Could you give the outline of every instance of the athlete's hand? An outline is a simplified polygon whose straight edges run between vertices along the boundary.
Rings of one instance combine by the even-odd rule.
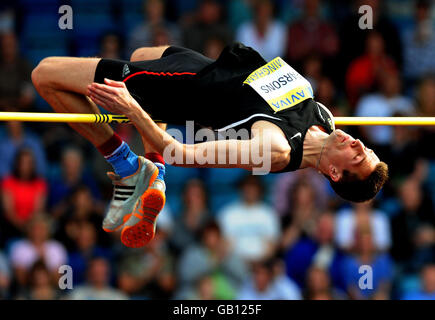
[[[91,99],[91,100],[106,110],[115,114],[119,114],[129,116],[135,109],[140,107],[136,100],[132,97],[126,87],[124,82],[120,82],[107,79],[104,79],[105,84],[93,83],[90,86],[89,84],[87,94]]]

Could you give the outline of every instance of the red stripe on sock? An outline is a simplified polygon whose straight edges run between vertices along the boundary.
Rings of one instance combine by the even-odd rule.
[[[104,143],[100,146],[96,147],[103,156],[108,156],[110,155],[122,144],[123,140],[115,133],[114,133],[111,138],[110,138]]]
[[[165,165],[165,162],[163,156],[158,153],[146,153],[145,156],[145,158],[153,162],[157,162],[162,164]]]

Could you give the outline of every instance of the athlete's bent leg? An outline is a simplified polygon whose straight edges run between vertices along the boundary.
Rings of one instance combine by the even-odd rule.
[[[139,48],[134,51],[131,56],[130,61],[138,61],[151,60],[160,59],[162,56],[164,52],[170,46],[160,46],[156,47],[145,47]]]
[[[53,108],[56,112],[63,113],[100,113],[97,106],[85,96],[88,84],[93,83],[96,67],[100,59],[96,58],[49,57],[42,60],[32,73],[32,80],[35,87],[39,93]],[[113,131],[108,124],[70,124],[71,127],[97,147],[103,144],[113,135]]]
[[[103,223],[103,229],[109,232],[119,229],[129,218],[138,199],[154,181],[158,173],[157,167],[150,161],[136,155],[130,151],[128,146],[116,135],[108,124],[70,124],[71,127],[97,147],[109,162],[114,166],[116,174],[111,176],[115,189],[114,195]],[[37,90],[44,99],[52,106],[55,111],[62,113],[99,113],[98,107],[86,96],[87,86],[93,82],[96,69],[100,59],[96,58],[83,58],[51,57],[43,60],[32,72],[32,80]]]

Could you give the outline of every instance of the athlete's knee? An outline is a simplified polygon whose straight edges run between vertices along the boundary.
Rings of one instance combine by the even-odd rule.
[[[41,60],[37,67],[33,70],[31,75],[32,81],[34,85],[37,90],[43,89],[49,86],[52,79],[52,75],[54,74],[55,70],[55,66],[57,62],[57,57],[48,57]]]
[[[130,61],[137,61],[152,60],[161,58],[161,57],[163,53],[169,46],[165,45],[167,46],[153,47],[142,47],[135,50],[132,54],[130,58]]]
[[[142,53],[144,48],[139,48],[135,50],[134,51],[131,55],[130,57],[130,61],[140,61],[141,59]]]

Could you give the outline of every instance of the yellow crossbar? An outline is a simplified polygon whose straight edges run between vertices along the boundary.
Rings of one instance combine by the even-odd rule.
[[[91,123],[130,123],[129,119],[125,116],[121,115],[103,114],[80,114],[58,113],[38,113],[16,112],[0,112],[0,121],[40,122]],[[435,117],[335,117],[334,119],[336,126],[349,125],[371,126],[374,125],[405,126],[431,126],[435,125]],[[161,121],[155,120],[157,122]]]

